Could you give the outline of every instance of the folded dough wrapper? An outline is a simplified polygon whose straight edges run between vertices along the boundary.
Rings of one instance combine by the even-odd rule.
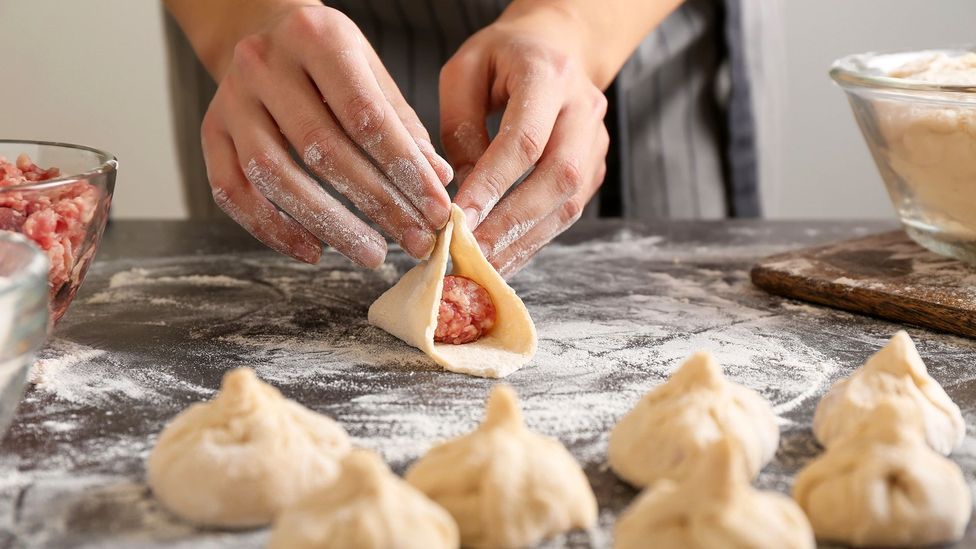
[[[475,238],[467,227],[462,209],[452,204],[451,219],[439,235],[431,256],[406,273],[395,285],[379,297],[371,306],[368,313],[368,321],[424,352],[445,369],[481,377],[498,378],[507,376],[531,360],[537,348],[537,333],[525,305],[484,256]],[[436,343],[434,337],[443,286],[449,259],[454,267],[451,274],[468,278],[478,283],[489,293],[496,310],[495,325],[488,334],[473,342],[459,345]]]

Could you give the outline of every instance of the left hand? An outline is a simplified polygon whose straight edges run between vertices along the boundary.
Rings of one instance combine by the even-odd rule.
[[[497,21],[473,35],[443,67],[440,78],[441,136],[448,158],[455,167],[460,188],[454,201],[462,208],[488,260],[506,278],[516,273],[537,251],[577,220],[604,179],[609,136],[603,121],[607,106],[606,98],[591,77],[585,53],[590,49],[587,30],[580,19],[554,2],[521,2],[515,1]],[[487,115],[504,107],[499,134],[489,143],[486,122]],[[531,168],[532,172],[516,189],[506,195],[511,186]]]

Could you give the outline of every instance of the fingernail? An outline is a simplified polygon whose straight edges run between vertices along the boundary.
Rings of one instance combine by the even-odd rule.
[[[296,255],[300,260],[313,265],[318,263],[320,259],[322,250],[320,245],[309,242],[303,242],[305,241],[299,243],[295,250]]]
[[[374,270],[383,265],[386,255],[386,246],[384,241],[381,247],[372,246],[366,247],[363,253],[353,261],[366,268]]]
[[[438,155],[435,155],[435,160],[439,165],[439,167],[435,167],[435,171],[440,175],[442,184],[446,186],[454,179],[454,171],[450,164],[444,159]]]
[[[469,207],[465,207],[463,211],[465,215],[467,224],[470,230],[475,230],[480,223],[480,213],[476,209]]]
[[[435,244],[435,235],[431,232],[420,228],[414,227],[405,231],[402,240],[402,244],[405,250],[411,255],[419,259],[425,259],[429,256],[433,249]]]
[[[432,167],[438,176],[443,186],[447,186],[453,178],[454,173],[452,168],[448,162],[439,155],[433,145],[429,141],[422,139],[416,139],[418,146],[429,161]]]

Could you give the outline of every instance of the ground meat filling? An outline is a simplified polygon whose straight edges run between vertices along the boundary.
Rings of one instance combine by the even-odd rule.
[[[434,336],[434,341],[439,343],[466,344],[477,340],[489,332],[495,323],[496,311],[493,303],[487,291],[477,283],[465,277],[448,275],[444,278],[442,298],[439,308],[437,325]]]
[[[83,180],[42,190],[2,190],[9,187],[46,181],[59,177],[62,173],[55,167],[46,169],[35,165],[26,154],[20,154],[13,163],[0,156],[0,201],[0,231],[12,231],[22,233],[46,252],[50,261],[49,284],[52,299],[66,288],[72,290],[77,288],[77,278],[72,271],[76,263],[96,209],[99,193],[97,188]]]

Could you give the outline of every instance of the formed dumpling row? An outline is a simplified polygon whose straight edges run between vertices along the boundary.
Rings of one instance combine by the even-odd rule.
[[[463,546],[511,548],[525,547],[570,530],[592,528],[597,518],[597,501],[580,466],[559,441],[531,432],[524,424],[514,390],[505,384],[496,385],[490,394],[483,423],[472,433],[436,446],[410,468],[404,481],[392,473],[380,457],[366,450],[354,450],[347,434],[336,422],[283,397],[276,389],[258,379],[252,370],[244,368],[226,373],[220,393],[210,402],[195,404],[174,418],[163,430],[147,461],[148,482],[158,500],[180,517],[203,526],[241,528],[274,525],[268,546],[275,548],[449,549]]]
[[[773,410],[758,393],[727,380],[712,355],[702,352],[692,355],[666,382],[647,393],[611,431],[608,452],[610,468],[625,481],[646,489],[624,513],[615,527],[615,548],[634,549],[650,547],[702,549],[744,548],[757,549],[811,549],[816,545],[809,522],[794,501],[781,494],[756,490],[750,484],[762,467],[772,459],[778,445],[779,431]]]
[[[889,343],[849,377],[836,382],[818,405],[814,421],[814,434],[827,450],[798,474],[792,494],[807,514],[819,539],[857,546],[910,547],[949,543],[962,538],[971,513],[971,493],[961,471],[955,463],[944,457],[961,444],[965,434],[965,425],[960,411],[938,383],[928,375],[925,366],[907,332],[898,332]]]
[[[649,392],[611,430],[608,450],[609,466],[621,478],[644,491],[619,519],[614,533],[617,549],[645,547],[732,548],[813,548],[815,538],[858,546],[914,546],[952,542],[962,537],[971,512],[971,492],[958,466],[943,456],[960,445],[966,429],[959,409],[927,371],[907,333],[901,332],[849,377],[834,384],[815,410],[814,433],[827,450],[797,475],[792,498],[753,489],[751,482],[774,455],[780,439],[776,416],[760,394],[729,381],[709,353],[695,353],[664,383]],[[399,479],[375,453],[354,449],[346,432],[334,421],[289,400],[244,367],[227,373],[215,399],[190,406],[166,425],[147,461],[148,482],[158,500],[176,514],[199,525],[235,528],[273,525],[271,548],[361,547],[378,548],[526,547],[568,531],[593,527],[597,519],[597,502],[581,467],[558,440],[534,433],[525,426],[514,390],[501,383],[491,390],[482,424],[468,435],[436,445]]]

